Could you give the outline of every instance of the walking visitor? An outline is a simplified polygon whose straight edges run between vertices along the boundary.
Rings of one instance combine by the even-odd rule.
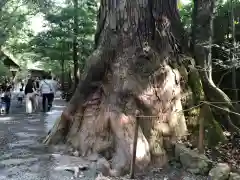
[[[35,108],[35,100],[36,88],[35,88],[33,80],[30,77],[30,80],[29,78],[25,88],[26,102],[26,113],[32,113]]]
[[[54,86],[52,82],[52,78],[51,75],[47,75],[49,76],[43,76],[43,80],[40,81],[40,92],[42,96],[42,108],[44,112],[48,111],[52,108],[52,104],[54,99]]]

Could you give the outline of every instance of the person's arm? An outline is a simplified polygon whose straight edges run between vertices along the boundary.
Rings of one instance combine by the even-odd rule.
[[[33,81],[32,85],[33,87],[33,92],[37,91],[36,90],[36,82]]]

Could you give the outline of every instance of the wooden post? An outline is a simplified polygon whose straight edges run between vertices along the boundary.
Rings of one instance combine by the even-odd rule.
[[[204,153],[204,132],[205,134],[204,129],[204,118],[206,117],[205,114],[206,113],[208,112],[209,113],[208,109],[209,107],[205,104],[203,104],[200,110],[199,117],[198,115],[199,126],[199,130],[198,145],[198,149],[199,153]]]
[[[135,114],[136,116],[136,121],[134,133],[133,147],[132,158],[131,163],[130,178],[133,179],[134,179],[135,167],[136,154],[137,142],[138,136],[139,120],[139,116],[138,118],[139,114],[139,111],[137,110]]]

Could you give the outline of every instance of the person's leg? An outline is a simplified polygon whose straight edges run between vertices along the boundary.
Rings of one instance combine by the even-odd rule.
[[[52,105],[54,100],[55,96],[55,93],[52,93]]]
[[[32,93],[28,93],[26,96],[26,113],[32,113],[33,109],[32,98],[31,100],[32,96]]]
[[[29,100],[29,96],[30,95],[26,94],[25,107],[26,105],[26,113],[28,113],[28,108]]]
[[[37,111],[39,107],[39,99],[38,95],[35,95],[35,111]]]
[[[38,98],[36,93],[34,93],[33,98],[34,96],[33,100],[34,104],[34,111],[36,112],[38,108],[38,99],[36,98]]]
[[[35,111],[35,98],[33,93],[31,93],[31,97],[30,98],[32,106],[32,112]]]
[[[50,110],[52,108],[54,97],[54,93],[50,93],[49,97],[50,103],[49,102]]]
[[[50,111],[51,107],[51,102],[52,104],[51,100],[52,101],[51,93],[50,93],[46,95],[48,96],[47,97],[48,103],[47,101],[48,107],[48,111]]]
[[[8,108],[7,115],[10,111],[11,107],[11,99],[8,103]]]
[[[45,113],[46,110],[46,104],[47,94],[42,94],[42,108]]]
[[[9,100],[7,101],[6,102],[6,114],[9,114],[10,107],[10,103],[11,104]]]

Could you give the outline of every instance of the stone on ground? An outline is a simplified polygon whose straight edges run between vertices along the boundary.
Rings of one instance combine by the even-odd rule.
[[[198,152],[185,147],[183,144],[176,144],[175,147],[175,156],[180,162],[185,169],[190,172],[194,174],[199,174],[204,175],[208,173],[211,168],[212,164],[212,160],[211,162],[205,155],[201,154],[198,153]]]
[[[94,178],[100,173],[105,176],[107,176],[109,175],[110,165],[108,161],[104,158],[94,154],[87,157],[81,158],[83,157],[78,157],[66,155],[58,154],[52,154],[52,158],[53,157],[56,164],[55,170],[62,171],[69,171],[73,173],[76,177],[81,174],[84,176],[89,178],[90,177]]]
[[[224,163],[220,163],[218,164],[213,168],[210,170],[209,175],[210,179],[213,180],[228,180],[231,169],[228,164]]]
[[[240,180],[240,174],[231,172],[229,178],[229,180]]]

